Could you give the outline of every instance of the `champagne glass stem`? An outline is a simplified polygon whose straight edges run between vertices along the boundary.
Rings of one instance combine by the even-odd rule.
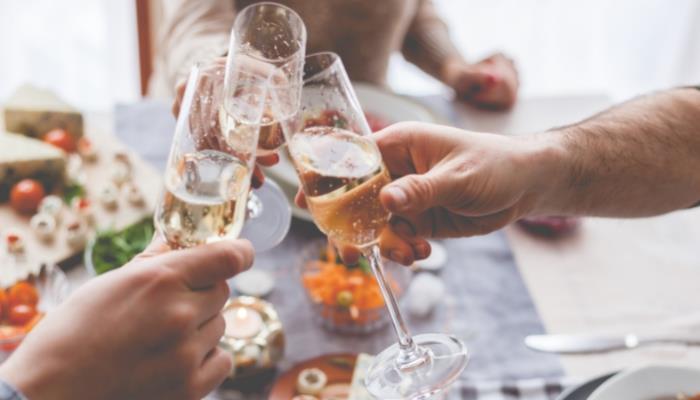
[[[391,318],[392,324],[397,334],[399,347],[399,354],[396,361],[398,367],[402,370],[411,369],[423,364],[428,360],[428,354],[416,345],[406,325],[400,312],[396,298],[387,281],[381,258],[379,246],[375,244],[364,249],[364,255],[368,259],[379,285]]]

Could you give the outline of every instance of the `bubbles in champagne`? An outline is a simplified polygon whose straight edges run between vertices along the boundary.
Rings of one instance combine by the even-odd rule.
[[[317,224],[322,231],[337,241],[358,245],[368,245],[375,241],[388,221],[390,215],[379,202],[379,193],[382,187],[390,182],[390,178],[382,162],[380,153],[371,139],[334,127],[312,127],[294,135],[290,142],[290,150],[307,197],[307,202]]]
[[[156,223],[170,244],[176,247],[189,247],[221,239],[222,237],[236,238],[240,232],[245,216],[245,206],[249,184],[248,170],[244,163],[229,154],[213,150],[205,150],[183,155],[176,168],[171,169],[166,179],[166,190],[155,217]]]

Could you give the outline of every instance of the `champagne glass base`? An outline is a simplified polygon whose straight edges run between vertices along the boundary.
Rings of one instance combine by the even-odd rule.
[[[388,400],[393,399],[426,400],[439,393],[446,391],[449,387],[459,376],[465,368],[468,362],[468,352],[465,344],[453,336],[442,334],[423,334],[412,337],[420,353],[426,355],[421,358],[422,362],[412,362],[409,367],[401,368],[397,362],[401,354],[398,344],[394,344],[376,356],[365,377],[365,385],[367,389],[375,398]]]
[[[250,240],[257,252],[262,252],[271,249],[279,244],[286,236],[289,230],[291,222],[291,208],[289,202],[284,193],[274,181],[268,178],[262,187],[253,190],[250,196],[255,195],[256,199],[249,200],[249,216],[241,232],[240,237]]]

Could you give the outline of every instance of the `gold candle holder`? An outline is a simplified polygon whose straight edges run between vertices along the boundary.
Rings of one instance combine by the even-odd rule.
[[[220,341],[219,346],[233,356],[234,366],[230,378],[245,376],[273,368],[282,358],[284,354],[285,340],[282,324],[272,304],[258,298],[247,296],[239,296],[229,300],[221,311],[226,321],[226,332]]]

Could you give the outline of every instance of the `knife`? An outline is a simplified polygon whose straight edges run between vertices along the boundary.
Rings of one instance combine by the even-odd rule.
[[[619,336],[607,335],[588,335],[584,334],[576,335],[529,335],[523,340],[528,348],[543,352],[565,354],[589,354],[632,349],[642,346],[658,344],[676,344],[690,346],[700,346],[700,335],[683,334],[651,335],[628,334]]]

